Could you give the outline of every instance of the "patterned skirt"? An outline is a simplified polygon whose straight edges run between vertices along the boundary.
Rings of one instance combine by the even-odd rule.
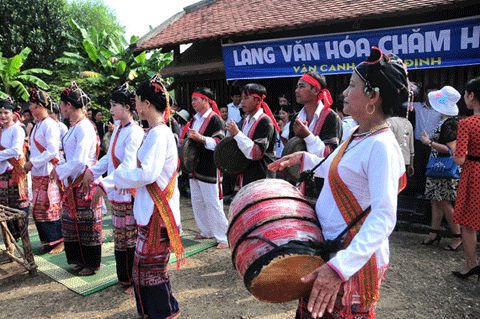
[[[101,257],[102,231],[102,202],[93,210],[91,208],[91,199],[97,186],[93,186],[88,194],[84,192],[79,188],[74,188],[74,194],[76,210],[71,208],[67,200],[63,200],[63,206],[61,210],[62,232],[65,244],[65,251],[68,263],[87,266],[94,270],[100,269]]]
[[[57,184],[50,180],[49,176],[32,176],[32,190],[33,194],[32,207],[32,213],[34,218],[41,242],[48,245],[54,245],[63,241],[60,216],[60,193]]]
[[[119,282],[123,285],[128,285],[132,284],[132,271],[137,237],[137,228],[133,213],[133,202],[128,202],[120,203],[111,201],[112,213],[112,218],[114,238],[114,243],[117,275]]]
[[[375,303],[367,307],[361,307],[361,300],[359,292],[358,275],[355,274],[346,282],[342,286],[336,300],[332,313],[325,312],[322,318],[331,319],[342,319],[346,318],[351,319],[374,319],[376,315],[375,309],[377,304]],[[300,300],[298,306],[295,319],[313,319],[312,315],[307,309],[309,297]],[[384,279],[388,266],[378,269],[379,287]]]
[[[15,183],[12,178],[12,170],[8,170],[0,175],[0,204],[13,208],[17,209],[21,209],[29,206],[30,201],[28,197],[28,185],[27,178],[21,180],[20,184]]]
[[[138,236],[135,254],[133,270],[133,279],[135,286],[135,294],[138,313],[153,319],[162,319],[174,317],[179,311],[178,302],[173,296],[169,278],[167,271],[167,266],[170,256],[170,251],[171,247],[166,228],[162,226],[161,233],[160,253],[156,255],[149,254],[148,243],[148,237],[149,225],[138,228]]]
[[[438,201],[455,201],[457,197],[458,184],[459,180],[457,179],[433,179],[428,177],[426,178],[425,197],[427,199],[432,199]]]
[[[28,216],[29,206],[30,202],[28,196],[28,184],[26,178],[20,181],[20,185],[13,181],[12,176],[12,170],[8,170],[0,175],[0,204],[8,207],[25,211],[27,214],[25,218],[25,223],[28,227]],[[19,226],[18,221],[8,221],[7,225],[14,238],[18,240],[21,236],[21,231]]]

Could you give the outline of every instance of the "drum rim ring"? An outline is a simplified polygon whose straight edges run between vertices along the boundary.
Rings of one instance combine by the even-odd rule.
[[[280,220],[289,219],[302,220],[314,223],[317,226],[321,229],[319,222],[315,219],[310,217],[299,215],[278,215],[276,216],[272,216],[254,224],[241,235],[236,242],[234,247],[232,250],[232,261],[234,268],[236,268],[235,263],[236,252],[240,244],[244,242],[252,232],[261,227],[267,224]],[[276,247],[282,247],[283,245]]]
[[[228,238],[231,230],[231,229],[239,217],[249,209],[254,206],[262,202],[279,199],[287,199],[296,200],[300,202],[304,203],[308,205],[315,211],[315,207],[306,198],[291,196],[275,196],[271,197],[265,197],[256,199],[244,205],[236,214],[229,223],[229,225],[227,231],[227,236]],[[317,221],[318,226],[320,226],[318,222]]]

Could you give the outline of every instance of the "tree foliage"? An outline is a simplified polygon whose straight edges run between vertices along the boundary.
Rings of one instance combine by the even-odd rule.
[[[50,87],[45,82],[35,75],[45,74],[49,75],[53,73],[49,70],[37,68],[20,70],[22,67],[29,54],[31,53],[31,49],[27,47],[14,57],[8,58],[3,57],[0,51],[0,98],[4,98],[10,95],[14,97],[14,99],[27,101],[29,97],[29,94],[25,84],[29,84],[31,86],[36,86],[46,90]]]
[[[99,95],[101,105],[108,102],[113,89],[128,80],[133,84],[140,80],[150,77],[173,60],[173,53],[162,54],[158,49],[151,53],[148,58],[145,52],[135,57],[128,49],[128,43],[122,34],[114,32],[108,33],[104,30],[98,32],[94,27],[90,26],[85,29],[73,20],[69,21],[72,31],[72,36],[68,36],[72,44],[73,42],[72,50],[64,52],[62,57],[57,59],[57,62],[68,65],[71,69],[75,77],[79,76],[104,88],[103,94]],[[134,36],[129,40],[132,44],[138,37]]]
[[[66,33],[68,29],[68,25],[65,18],[65,0],[2,0],[0,3],[0,47],[4,57],[12,57],[20,53],[24,48],[29,47],[32,51],[24,65],[25,68],[52,68],[52,63],[66,48]]]
[[[85,28],[90,26],[95,28],[97,30],[105,30],[107,34],[114,33],[119,33],[123,34],[125,31],[125,27],[121,25],[116,16],[115,11],[106,5],[103,0],[75,0],[67,3],[66,9],[69,14],[69,17],[75,21],[81,26]]]

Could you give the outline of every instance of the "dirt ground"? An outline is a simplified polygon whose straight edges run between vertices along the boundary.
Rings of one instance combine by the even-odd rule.
[[[441,248],[449,242],[444,238],[439,247],[423,246],[419,244],[424,235],[399,231],[395,231],[391,237],[391,260],[390,267],[380,293],[380,300],[377,307],[377,318],[480,318],[480,286],[475,278],[465,281],[456,278],[451,274],[451,270],[458,270],[464,261],[463,251],[451,252],[445,251]],[[187,265],[177,272],[175,264],[170,264],[169,269],[174,293],[179,302],[183,318],[204,319],[279,319],[294,318],[296,302],[280,304],[270,304],[258,301],[249,294],[232,265],[230,251],[211,248],[187,258]],[[16,275],[0,281],[0,318],[24,319],[35,318],[109,318],[113,319],[138,318],[134,298],[123,293],[123,289],[116,285],[87,296],[78,295],[40,272],[37,276],[31,277],[26,274]],[[198,230],[195,223],[189,200],[182,198],[182,220],[183,228],[186,233],[197,234]],[[12,268],[12,264],[2,264],[0,268],[0,276]],[[31,233],[35,232],[35,228],[30,226]]]

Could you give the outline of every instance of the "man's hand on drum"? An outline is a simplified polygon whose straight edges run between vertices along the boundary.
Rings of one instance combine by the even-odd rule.
[[[293,130],[296,136],[303,139],[303,138],[307,137],[311,133],[308,128],[306,124],[308,123],[304,122],[297,117],[294,122],[293,125]]]
[[[203,136],[197,131],[193,129],[188,129],[188,137],[191,139],[201,143],[202,141]]]
[[[307,283],[315,280],[308,303],[308,309],[312,314],[312,318],[321,318],[325,312],[326,309],[330,314],[333,310],[334,304],[342,282],[340,277],[328,264],[324,264],[308,275],[301,279],[302,282]]]
[[[238,127],[235,122],[231,119],[230,120],[229,124],[228,122],[225,128],[229,132],[231,136],[236,136],[239,132],[240,131]]]
[[[296,164],[300,164],[303,158],[304,152],[296,152],[289,155],[283,157],[279,159],[268,165],[268,169],[272,171],[282,170],[286,167],[291,166]]]

